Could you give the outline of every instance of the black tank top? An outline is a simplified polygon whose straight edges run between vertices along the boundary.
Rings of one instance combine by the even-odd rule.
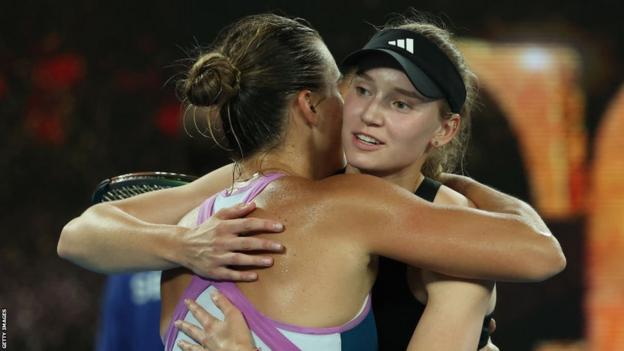
[[[426,307],[413,296],[407,282],[407,266],[403,263],[384,257],[379,257],[378,277],[372,289],[372,305],[378,332],[379,351],[405,351],[415,328]],[[426,177],[415,192],[416,195],[428,201],[433,202],[441,184],[434,180]],[[479,342],[479,349],[486,345],[489,336],[487,329],[491,316],[487,316],[484,321],[484,325]]]

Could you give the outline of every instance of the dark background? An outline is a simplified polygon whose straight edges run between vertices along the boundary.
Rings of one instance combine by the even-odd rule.
[[[586,99],[585,121],[590,144],[607,104],[623,81],[624,30],[620,16],[623,7],[620,3],[545,0],[529,2],[497,1],[384,1],[374,0],[307,2],[279,1],[201,1],[101,2],[89,0],[78,2],[40,1],[3,1],[0,5],[0,189],[2,240],[0,247],[0,306],[8,308],[9,348],[16,350],[83,350],[92,348],[103,276],[76,267],[56,257],[56,244],[62,226],[88,206],[91,191],[102,178],[134,171],[161,170],[200,174],[225,161],[217,153],[205,146],[205,140],[191,139],[181,130],[178,104],[171,82],[182,67],[180,62],[197,43],[209,43],[219,28],[244,15],[267,11],[303,17],[318,29],[337,59],[363,44],[374,31],[369,24],[382,25],[391,13],[405,13],[410,5],[439,17],[460,37],[472,37],[496,42],[551,43],[570,45],[579,51],[582,61],[582,86]],[[542,284],[499,284],[496,342],[504,350],[528,350],[541,340],[583,338],[583,249],[584,215],[548,221],[565,248],[569,265],[564,273]],[[487,96],[483,96],[483,118],[475,118],[472,155],[468,158],[467,174],[530,201],[528,186],[524,172],[515,139],[500,111]]]

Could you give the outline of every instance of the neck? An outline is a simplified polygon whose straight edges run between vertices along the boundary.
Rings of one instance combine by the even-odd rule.
[[[285,146],[277,150],[265,153],[259,153],[244,160],[238,162],[238,171],[234,174],[235,181],[243,181],[249,179],[256,173],[279,172],[289,175],[312,179],[316,178],[314,171],[313,163],[311,160],[296,149]]]

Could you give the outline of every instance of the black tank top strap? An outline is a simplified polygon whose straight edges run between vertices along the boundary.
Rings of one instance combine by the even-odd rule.
[[[345,174],[346,172],[346,167],[342,168],[336,171],[331,175],[336,175]]]
[[[433,202],[442,184],[439,182],[431,178],[425,177],[419,186],[414,193],[416,195],[428,201]]]

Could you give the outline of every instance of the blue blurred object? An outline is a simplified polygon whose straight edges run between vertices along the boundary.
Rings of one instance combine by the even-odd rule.
[[[162,350],[164,347],[159,335],[160,309],[160,271],[151,271],[126,274],[110,275],[107,281],[101,311],[101,318],[98,330],[96,346],[96,351],[133,351]]]

